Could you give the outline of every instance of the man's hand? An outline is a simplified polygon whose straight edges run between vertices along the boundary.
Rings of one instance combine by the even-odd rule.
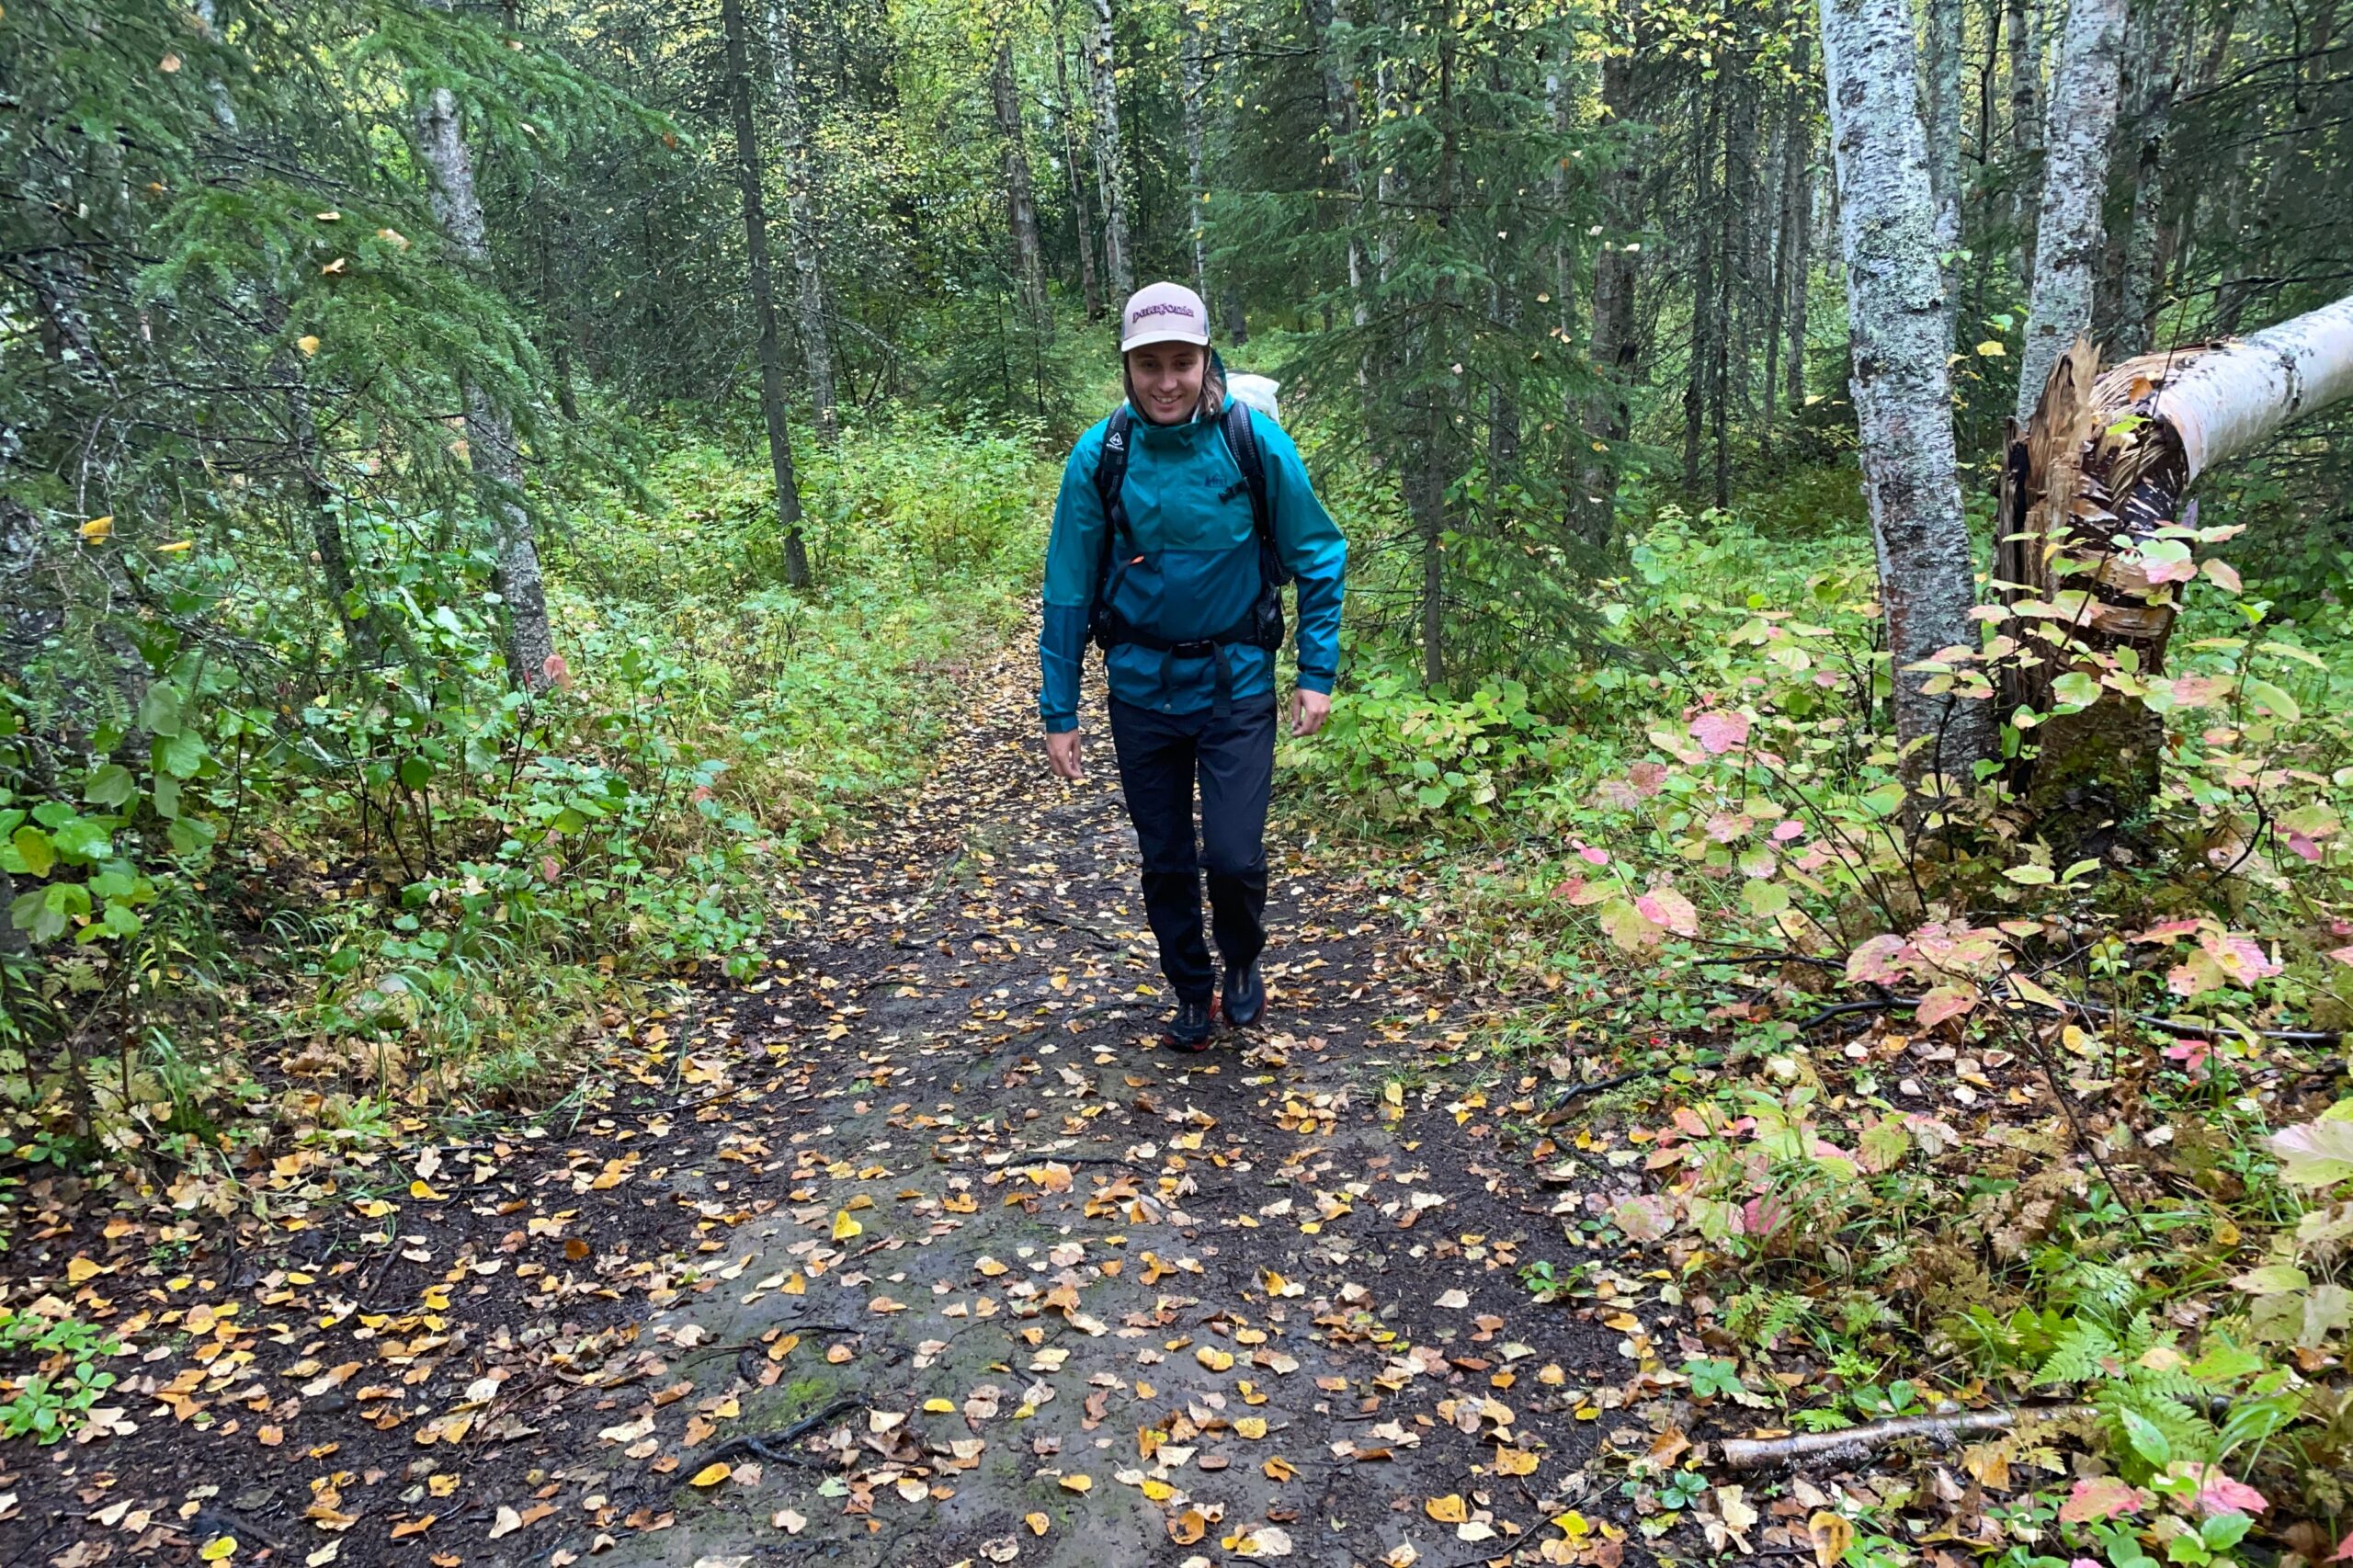
[[[1080,746],[1080,732],[1074,730],[1049,733],[1045,736],[1045,744],[1051,768],[1059,777],[1074,781],[1084,781],[1085,776]]]
[[[1302,687],[1295,690],[1290,717],[1290,734],[1295,737],[1311,736],[1320,730],[1329,714],[1332,698],[1327,694]]]

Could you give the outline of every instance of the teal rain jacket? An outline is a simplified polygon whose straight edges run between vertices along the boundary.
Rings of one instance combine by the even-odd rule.
[[[1131,410],[1131,446],[1122,493],[1134,548],[1142,557],[1119,576],[1115,607],[1131,624],[1178,642],[1212,637],[1240,621],[1260,591],[1259,558],[1247,488],[1213,417],[1158,426]],[[1066,463],[1051,528],[1045,571],[1040,711],[1049,733],[1074,729],[1088,624],[1108,527],[1095,482],[1108,418],[1082,434]],[[1274,421],[1254,411],[1251,417],[1265,462],[1277,550],[1296,582],[1296,646],[1301,687],[1328,694],[1336,677],[1347,541],[1313,493],[1295,443]],[[1156,651],[1127,644],[1108,651],[1106,675],[1117,699],[1165,713],[1189,713],[1213,706],[1215,665],[1211,658],[1170,658]],[[1274,654],[1253,645],[1226,649],[1236,701],[1272,693]]]

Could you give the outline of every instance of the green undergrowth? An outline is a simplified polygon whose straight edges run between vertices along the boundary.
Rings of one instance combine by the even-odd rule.
[[[154,567],[156,582],[249,641],[243,658],[155,627],[137,707],[77,756],[23,754],[0,785],[0,835],[29,950],[7,959],[0,1038],[0,1131],[17,1151],[0,1180],[71,1168],[129,1169],[194,1186],[284,1142],[360,1144],[446,1113],[542,1106],[576,1081],[584,1051],[694,964],[749,969],[783,872],[811,843],[856,829],[875,801],[917,776],[976,663],[997,654],[1029,608],[1049,488],[1033,432],[961,433],[912,414],[800,453],[814,586],[788,588],[764,453],[682,428],[645,432],[635,474],[540,497],[551,613],[563,666],[553,687],[528,697],[506,683],[483,554],[462,541],[433,549],[432,517],[347,517],[370,572],[354,587],[385,649],[372,660],[320,647],[298,566],[280,583],[243,576],[211,539],[241,525],[190,519],[194,546]]]
[[[2343,1029],[2353,1026],[2353,868],[2340,824],[2353,789],[2353,630],[2338,586],[2211,572],[2188,585],[2163,676],[2085,664],[2057,687],[2057,715],[2120,691],[2157,712],[2168,735],[2158,794],[2134,816],[2056,830],[1988,777],[1974,794],[1930,802],[1911,790],[1892,736],[1870,542],[1851,519],[1808,517],[1802,480],[1739,516],[1660,508],[1589,605],[1615,644],[1561,672],[1499,668],[1435,694],[1422,687],[1415,652],[1362,622],[1328,735],[1286,753],[1302,815],[1367,846],[1370,893],[1487,999],[1490,1028],[1469,1043],[1523,1106],[1518,1138],[1579,1184],[1608,1173],[1529,1283],[1541,1300],[1575,1300],[1584,1265],[1632,1246],[1671,1264],[1708,1354],[1657,1356],[1656,1376],[1689,1390],[1707,1429],[1823,1431],[1954,1406],[2048,1408],[1936,1468],[1891,1453],[1870,1462],[1876,1503],[1845,1502],[1849,1562],[1917,1561],[1934,1550],[2006,1564],[2325,1561],[2353,1524],[2353,1384],[2345,1369],[2353,1272],[2353,1119]],[[1655,1530],[1702,1506],[1691,1456],[1629,1474]],[[2032,615],[1992,612],[1993,635],[2034,648]],[[2007,725],[2006,750],[2032,752],[2044,714]]]

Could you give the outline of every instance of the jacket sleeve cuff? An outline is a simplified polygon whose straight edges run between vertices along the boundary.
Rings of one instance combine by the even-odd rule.
[[[1078,721],[1075,714],[1051,714],[1043,716],[1044,732],[1050,734],[1064,733],[1076,729]]]
[[[1297,682],[1300,688],[1329,696],[1334,689],[1335,676],[1329,674],[1302,671],[1299,673]]]

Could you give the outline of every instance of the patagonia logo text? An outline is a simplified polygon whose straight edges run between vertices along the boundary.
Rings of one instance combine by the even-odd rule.
[[[1187,305],[1170,301],[1158,301],[1140,307],[1131,312],[1129,318],[1131,324],[1138,323],[1151,317],[1162,315],[1175,315],[1191,319],[1194,313]]]

